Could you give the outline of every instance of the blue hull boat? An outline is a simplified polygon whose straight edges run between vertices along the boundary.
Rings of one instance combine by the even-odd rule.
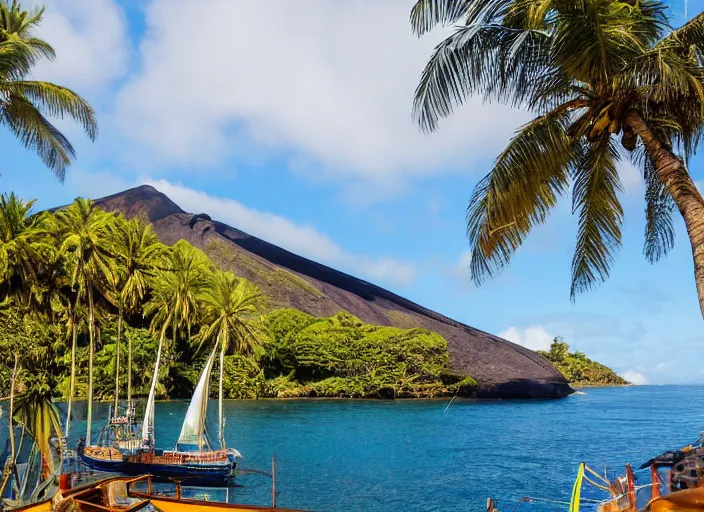
[[[113,449],[87,447],[81,457],[82,462],[89,467],[99,471],[132,475],[150,474],[155,476],[185,480],[193,484],[223,485],[233,474],[236,464],[235,456],[225,451],[210,452],[207,457],[185,452],[141,452],[134,455],[124,455]]]

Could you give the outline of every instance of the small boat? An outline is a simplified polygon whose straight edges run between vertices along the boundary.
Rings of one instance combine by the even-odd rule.
[[[213,450],[207,434],[206,421],[210,377],[214,363],[216,352],[214,348],[206,363],[194,392],[184,419],[180,435],[174,450],[161,450],[155,448],[154,428],[154,409],[156,388],[159,365],[159,357],[157,360],[143,421],[141,440],[138,446],[122,446],[110,438],[107,443],[101,445],[87,446],[81,450],[81,459],[88,467],[101,471],[131,475],[152,474],[158,476],[187,479],[205,485],[221,485],[233,475],[240,454],[236,450],[223,447],[217,450]]]
[[[254,511],[267,512],[305,512],[300,510],[277,508],[274,504],[270,506],[235,504],[184,497],[184,490],[179,481],[158,479],[150,475],[143,475],[135,478],[121,477],[108,478],[98,482],[68,490],[59,490],[53,498],[28,505],[9,509],[18,512],[59,512],[76,510],[82,512],[131,512],[141,510],[159,510],[165,512],[250,512]]]

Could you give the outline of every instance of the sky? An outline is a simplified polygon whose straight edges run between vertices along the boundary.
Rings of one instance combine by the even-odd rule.
[[[204,213],[281,247],[382,286],[445,315],[533,349],[547,349],[555,335],[637,384],[704,384],[704,327],[694,287],[691,251],[681,219],[677,218],[676,247],[665,260],[651,266],[642,256],[644,220],[643,186],[639,171],[626,162],[620,167],[625,215],[623,245],[608,282],[570,302],[570,268],[577,223],[566,197],[546,224],[532,233],[507,270],[478,289],[471,283],[464,215],[470,193],[517,128],[531,117],[525,112],[472,99],[432,135],[421,134],[411,117],[413,91],[426,60],[445,33],[441,29],[419,39],[411,34],[407,17],[414,0],[308,0],[304,2],[241,0],[45,0],[46,14],[37,34],[55,47],[57,60],[38,64],[33,78],[61,83],[82,94],[96,109],[101,131],[95,143],[88,141],[77,126],[63,119],[56,122],[75,145],[78,156],[61,185],[33,154],[27,153],[5,129],[0,129],[0,190],[38,199],[38,210],[64,204],[79,196],[96,198],[144,183],[152,184],[189,212]],[[689,167],[696,180],[704,183],[704,158],[695,156]],[[674,23],[684,22],[684,0],[671,0]],[[704,10],[704,0],[689,0],[689,17]]]

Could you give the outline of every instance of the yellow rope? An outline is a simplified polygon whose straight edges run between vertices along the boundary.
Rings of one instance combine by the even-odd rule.
[[[569,512],[579,512],[580,505],[580,501],[582,482],[584,475],[585,464],[581,463],[579,467],[578,473],[573,488],[571,497],[570,504]]]

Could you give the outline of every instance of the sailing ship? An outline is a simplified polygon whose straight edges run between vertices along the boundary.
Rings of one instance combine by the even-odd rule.
[[[234,474],[237,460],[241,456],[237,450],[222,446],[218,450],[213,449],[207,435],[206,418],[209,393],[209,382],[215,359],[216,351],[215,347],[206,362],[188,407],[177,443],[173,450],[162,450],[155,448],[154,421],[156,388],[159,368],[160,353],[158,353],[141,431],[141,440],[136,444],[132,441],[127,441],[103,437],[104,442],[98,445],[87,446],[82,450],[81,459],[86,465],[99,471],[136,475],[150,474],[158,476],[186,479],[206,485],[221,485]]]

